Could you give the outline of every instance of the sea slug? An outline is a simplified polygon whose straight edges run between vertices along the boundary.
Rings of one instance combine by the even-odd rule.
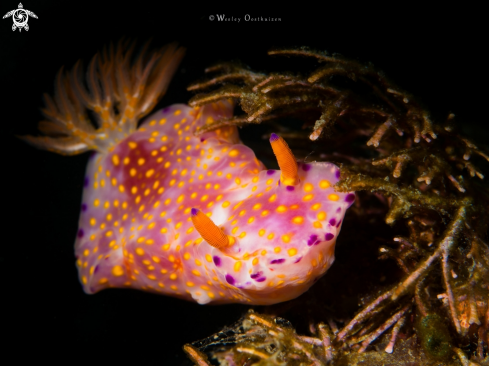
[[[250,148],[240,143],[236,126],[227,126],[195,137],[193,133],[198,126],[232,116],[233,104],[226,100],[196,108],[182,104],[172,105],[149,116],[137,127],[142,117],[149,113],[164,92],[185,51],[172,44],[148,56],[143,50],[133,62],[131,45],[122,43],[94,57],[89,65],[85,87],[79,63],[69,72],[60,71],[55,84],[55,98],[46,96],[46,107],[43,111],[48,120],[40,123],[40,129],[46,136],[23,138],[38,147],[65,154],[75,154],[94,149],[87,168],[79,224],[75,245],[76,262],[84,291],[90,294],[109,287],[134,288],[173,296],[201,303],[230,303],[271,304],[295,298],[307,290],[333,264],[335,244],[345,212],[355,199],[353,193],[336,193],[333,187],[340,177],[339,167],[326,162],[297,163],[285,141],[275,133],[271,135],[270,142],[281,170],[267,170]]]

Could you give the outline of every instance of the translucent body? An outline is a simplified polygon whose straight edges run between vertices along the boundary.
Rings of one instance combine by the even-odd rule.
[[[354,200],[354,194],[336,193],[332,187],[339,180],[339,170],[335,165],[328,163],[299,164],[299,184],[287,186],[280,183],[280,171],[266,169],[249,148],[239,143],[236,127],[230,126],[197,137],[193,135],[195,128],[212,120],[231,116],[232,108],[226,101],[199,108],[191,108],[185,105],[173,105],[146,118],[140,128],[118,144],[107,154],[96,153],[88,164],[78,235],[75,247],[80,278],[86,293],[94,293],[108,287],[125,287],[146,290],[196,301],[202,304],[236,302],[258,304],[271,304],[295,298],[307,290],[332,265],[336,240],[346,210]],[[191,208],[198,208],[227,234],[236,238],[233,246],[223,249],[214,248],[201,238],[191,222]]]

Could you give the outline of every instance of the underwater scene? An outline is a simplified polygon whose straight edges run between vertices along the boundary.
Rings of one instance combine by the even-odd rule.
[[[481,25],[476,21],[462,23],[475,9],[454,11],[443,18],[425,13],[389,9],[387,18],[374,9],[337,9],[325,15],[304,9],[293,12],[247,8],[194,10],[165,8],[164,4],[66,3],[52,2],[5,4],[0,40],[6,135],[4,146],[7,230],[0,262],[4,287],[4,321],[8,335],[5,355],[19,363],[46,361],[52,364],[245,366],[258,365],[420,365],[478,366],[489,365],[489,132],[485,116],[487,75],[483,63]],[[459,18],[448,25],[445,19]]]

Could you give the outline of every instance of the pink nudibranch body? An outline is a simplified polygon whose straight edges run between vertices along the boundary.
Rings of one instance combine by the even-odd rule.
[[[134,288],[173,296],[201,303],[228,303],[271,304],[292,299],[306,291],[333,264],[335,244],[345,212],[355,199],[354,193],[336,193],[333,186],[339,179],[339,168],[333,164],[324,162],[299,163],[295,185],[284,185],[280,170],[267,170],[250,148],[240,143],[236,126],[229,126],[195,137],[193,133],[200,125],[232,116],[233,106],[226,100],[205,106],[193,108],[182,104],[172,105],[147,117],[138,129],[113,142],[111,147],[93,154],[87,168],[79,226],[75,247],[78,271],[85,292],[91,294],[109,287]],[[207,215],[233,242],[224,249],[211,245],[203,239],[191,217],[199,211]]]

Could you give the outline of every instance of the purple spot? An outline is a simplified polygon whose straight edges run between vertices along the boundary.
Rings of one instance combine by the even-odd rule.
[[[203,142],[205,141],[205,138],[201,138],[200,141]]]
[[[341,207],[338,207],[336,211],[338,213],[342,212],[341,211]]]
[[[314,245],[318,245],[322,242],[319,240],[318,240],[314,243]]]
[[[255,280],[257,282],[264,282],[266,279],[266,277],[262,277]]]
[[[274,142],[278,140],[279,138],[279,136],[277,134],[273,133],[272,133],[270,138],[270,142]]]
[[[280,259],[276,259],[271,261],[270,264],[280,264],[286,261],[284,260],[286,259],[282,258]]]
[[[99,265],[97,265],[94,269],[94,274],[98,272],[99,269]]]
[[[332,240],[334,238],[334,234],[330,233],[327,233],[325,236],[325,240],[328,241]]]
[[[312,167],[308,164],[304,164],[303,163],[302,168],[304,171],[309,171],[311,168]]]
[[[317,241],[318,237],[317,235],[313,234],[312,234],[308,240],[308,243],[307,241],[308,246],[311,246]]]
[[[254,274],[252,274],[249,276],[253,279],[256,279],[260,277],[261,275],[262,277],[263,272],[261,271],[258,272]]]
[[[333,218],[329,221],[329,223],[331,226],[335,226],[336,224],[336,220],[337,219]]]
[[[267,175],[271,175],[275,174],[276,170],[267,170]]]
[[[84,236],[84,231],[81,227],[78,231],[77,235],[80,239],[81,238]]]
[[[337,170],[335,173],[335,177],[338,179],[340,179],[340,170]]]
[[[108,254],[104,259],[104,260],[108,260],[110,256]]]
[[[191,208],[191,214],[192,216],[196,216],[198,212],[198,209],[194,208]]]
[[[165,113],[169,111],[170,109],[170,107],[166,107],[164,108],[163,108],[162,112]]]
[[[84,202],[81,206],[81,209],[84,213],[87,209],[87,206]]]
[[[303,257],[299,257],[294,263],[294,264],[300,262],[302,258]]]
[[[95,288],[94,287],[90,287],[90,291],[92,294],[95,290]]]
[[[232,285],[236,284],[235,283],[235,280],[231,275],[227,274],[225,278],[228,283]]]
[[[354,201],[355,199],[355,195],[353,194],[348,194],[345,199],[345,201],[350,203]]]
[[[86,177],[84,179],[84,185],[83,183],[84,187],[88,187],[89,183],[89,179],[90,178]]]
[[[218,266],[222,265],[221,264],[221,260],[220,257],[216,256],[213,256],[213,260],[215,265]]]
[[[294,191],[295,187],[293,186],[288,186],[286,187],[287,191]]]
[[[337,227],[339,227],[341,224],[342,220],[339,220],[339,221],[336,226]]]
[[[281,181],[279,179],[278,184],[278,186],[281,186]]]

